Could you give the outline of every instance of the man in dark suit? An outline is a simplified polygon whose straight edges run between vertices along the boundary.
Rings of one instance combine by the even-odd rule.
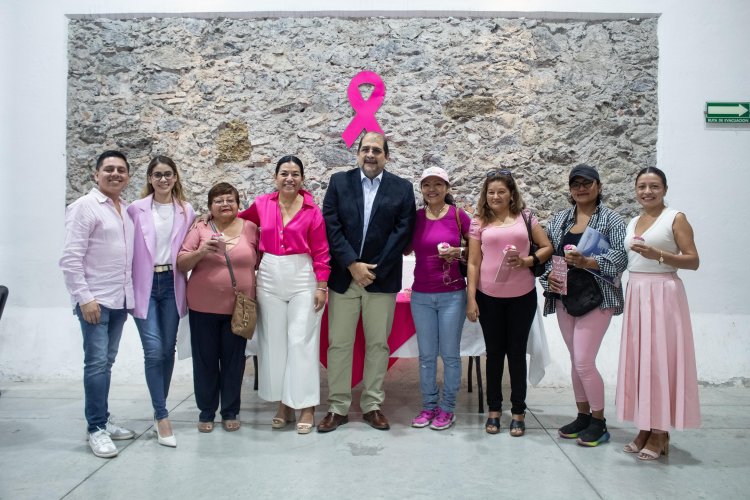
[[[318,427],[318,432],[328,432],[347,422],[351,398],[351,383],[353,348],[358,320],[361,312],[365,336],[366,349],[363,379],[365,387],[359,400],[364,420],[377,429],[386,430],[391,427],[379,408],[384,400],[383,382],[388,365],[389,351],[387,340],[391,330],[397,294],[402,283],[402,252],[410,240],[415,218],[415,199],[411,183],[384,170],[389,154],[387,141],[383,135],[369,131],[360,141],[357,156],[358,168],[332,175],[322,204],[331,256],[331,273],[329,279],[329,338],[328,359],[329,411]]]

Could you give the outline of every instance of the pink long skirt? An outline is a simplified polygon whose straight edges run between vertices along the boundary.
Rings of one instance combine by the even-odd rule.
[[[622,330],[616,398],[617,415],[619,420],[633,422],[640,430],[657,429],[664,430],[700,427],[700,413],[694,343],[687,299],[682,280],[674,273],[641,273],[631,272],[627,287]]]

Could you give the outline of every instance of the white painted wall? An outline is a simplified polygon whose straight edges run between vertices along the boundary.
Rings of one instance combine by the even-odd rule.
[[[457,9],[455,0],[386,1],[262,0],[250,3],[242,0],[104,0],[5,0],[0,3],[0,209],[0,283],[11,288],[10,298],[0,325],[0,379],[80,379],[82,366],[81,337],[77,322],[71,313],[57,262],[63,238],[65,178],[67,19],[68,14],[228,12],[244,12],[251,4],[256,11],[324,11],[342,13],[349,11],[414,11],[424,14]],[[659,101],[658,166],[669,174],[669,204],[685,211],[694,227],[702,262],[699,272],[683,272],[693,313],[700,379],[713,384],[750,376],[750,304],[744,296],[750,274],[742,257],[750,243],[748,233],[739,229],[750,216],[747,201],[750,168],[750,129],[716,130],[705,128],[701,111],[707,100],[750,101],[750,60],[746,54],[750,43],[750,2],[739,0],[636,0],[584,1],[548,0],[514,1],[464,0],[459,8],[465,11],[528,12],[530,16],[565,11],[576,17],[594,17],[586,13],[661,13],[659,24]],[[134,323],[127,323],[114,376],[117,381],[143,381],[141,351]],[[545,323],[554,362],[543,385],[569,384],[567,354],[553,317]],[[613,321],[598,361],[607,383],[616,381],[620,320]],[[190,362],[178,362],[176,377],[190,377]]]

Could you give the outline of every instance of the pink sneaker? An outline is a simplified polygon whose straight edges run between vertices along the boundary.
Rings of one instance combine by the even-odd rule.
[[[440,409],[436,407],[437,408],[431,409],[423,409],[417,417],[412,420],[412,427],[418,428],[422,428],[427,426],[431,424],[432,420],[439,414]]]
[[[430,428],[434,430],[442,430],[447,429],[452,426],[456,419],[455,414],[451,412],[446,412],[441,409],[440,408],[437,414],[431,423]]]

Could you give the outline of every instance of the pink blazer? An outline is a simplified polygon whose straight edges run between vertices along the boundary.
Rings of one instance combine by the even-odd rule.
[[[152,212],[152,204],[153,194],[131,203],[127,211],[135,226],[135,231],[132,273],[135,301],[133,316],[137,318],[145,319],[147,314],[153,280],[154,263],[154,255],[156,251],[156,238]],[[174,220],[171,236],[171,263],[173,267],[176,305],[181,318],[187,314],[186,286],[186,278],[184,274],[177,271],[176,258],[185,237],[195,217],[194,209],[189,203],[185,202],[183,207],[175,201]]]

